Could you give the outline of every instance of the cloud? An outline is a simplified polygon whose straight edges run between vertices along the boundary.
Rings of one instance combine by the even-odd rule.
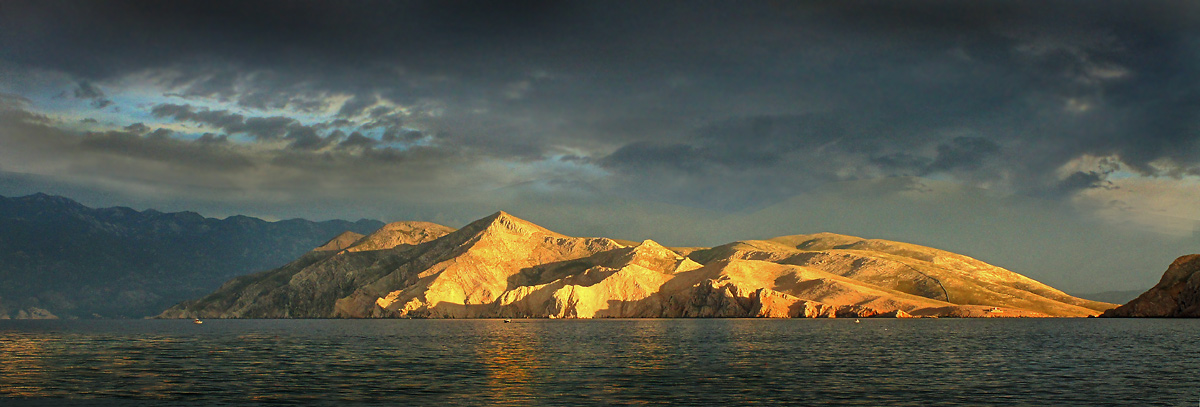
[[[1197,236],[1200,231],[1200,210],[1195,204],[1200,198],[1200,177],[1189,176],[1180,178],[1152,178],[1130,177],[1099,181],[1097,186],[1081,190],[1071,198],[1077,204],[1091,210],[1094,215],[1109,222],[1133,228],[1147,229],[1160,233],[1182,237]]]
[[[983,165],[985,161],[1000,151],[1000,146],[994,142],[980,137],[956,137],[945,143],[938,145],[936,158],[929,166],[928,170],[932,172],[965,169],[976,169]]]
[[[78,84],[73,93],[75,98],[92,99],[99,99],[105,97],[104,93],[98,88],[86,81],[83,81]]]
[[[187,121],[206,125],[223,130],[228,133],[240,133],[250,135],[260,140],[271,140],[283,138],[293,130],[303,132],[298,121],[292,118],[280,116],[264,117],[249,117],[223,110],[197,109],[190,105],[166,104],[161,104],[153,107],[150,112],[154,116],[160,118],[169,118],[179,121]],[[298,132],[294,137],[303,137]]]
[[[1108,174],[1095,171],[1086,171],[1088,172],[1079,171],[1071,174],[1061,181],[1058,185],[1058,189],[1063,196],[1069,196],[1078,191],[1096,188],[1115,188],[1114,184],[1107,179]]]
[[[72,93],[76,99],[92,99],[92,106],[98,109],[102,109],[115,103],[111,100],[107,99],[103,91],[88,81],[80,81]]]
[[[198,110],[190,105],[168,104],[162,104],[153,107],[150,112],[153,116],[160,118],[171,118],[178,121],[189,121],[207,125],[233,132],[241,129],[245,123],[245,117],[240,114],[231,113],[226,110],[214,110],[202,109]]]
[[[366,110],[368,108],[373,106],[377,103],[378,99],[375,95],[357,95],[343,103],[336,115],[341,118],[353,118],[362,115]]]
[[[28,98],[19,95],[4,93],[0,93],[0,109],[9,111],[26,108],[32,103]]]
[[[0,109],[0,140],[7,148],[0,152],[3,171],[31,174],[69,195],[71,190],[91,194],[102,188],[114,196],[185,206],[210,205],[235,214],[230,205],[267,208],[288,206],[295,209],[319,202],[324,211],[343,206],[334,202],[352,196],[393,201],[398,193],[413,203],[452,200],[509,182],[503,173],[488,167],[487,159],[458,150],[431,145],[398,147],[381,146],[379,141],[356,132],[348,136],[339,130],[323,135],[310,126],[291,125],[279,139],[287,143],[254,143],[232,142],[228,134],[205,133],[196,137],[137,122],[119,130],[77,131],[55,119],[25,110],[18,96],[0,100],[14,100],[10,109]],[[167,106],[159,109],[161,114],[214,123],[238,124],[225,113]],[[296,210],[292,216],[310,216],[317,207]],[[386,208],[390,205],[362,205],[358,207]]]
[[[599,201],[619,199],[717,213],[745,212],[802,197],[818,196],[840,207],[827,186],[905,176],[934,178],[1008,197],[1044,199],[1088,215],[1096,212],[1102,195],[1141,209],[1155,206],[1122,196],[1131,180],[1165,182],[1160,188],[1186,188],[1190,184],[1166,182],[1200,175],[1200,86],[1194,79],[1200,67],[1194,34],[1197,5],[1183,2],[1107,3],[1081,9],[1075,2],[773,2],[695,6],[671,2],[586,3],[524,2],[502,6],[437,2],[298,3],[290,4],[187,0],[162,4],[120,1],[62,7],[39,2],[17,2],[0,14],[0,66],[4,91],[21,95],[0,99],[5,165],[137,191],[199,199],[200,191],[260,210],[307,195],[330,211],[348,211],[337,200],[381,200],[376,208],[418,208],[434,217],[450,201],[477,208],[493,202],[489,191],[531,184],[557,198],[588,190]],[[250,164],[198,171],[205,163],[239,158]],[[1077,163],[1087,157],[1106,157],[1121,170]],[[99,113],[66,106],[71,96],[105,110]],[[1187,213],[1176,204],[1160,210],[1173,216]]]
[[[361,133],[357,132],[353,132],[337,145],[341,148],[351,148],[355,147],[362,148],[370,148],[378,144],[379,141],[365,136]]]
[[[294,119],[281,116],[273,116],[271,117],[252,117],[246,118],[242,126],[236,127],[232,129],[226,128],[226,130],[233,133],[242,132],[252,135],[259,139],[275,139],[284,135],[286,131],[297,126],[298,122]]]
[[[196,143],[201,144],[221,144],[228,143],[228,135],[218,135],[211,133],[205,133],[195,140]]]
[[[123,130],[127,132],[132,134],[141,135],[146,133],[150,131],[150,127],[147,126],[143,123],[139,122],[124,127]]]
[[[316,130],[308,126],[294,126],[288,132],[284,138],[290,141],[289,148],[303,150],[311,150],[313,151],[321,149],[337,142],[337,139],[340,133],[334,133],[327,137],[323,137],[317,134]]]
[[[220,172],[237,172],[255,167],[250,157],[228,149],[216,148],[209,142],[190,142],[169,138],[169,131],[159,130],[144,137],[132,133],[115,131],[98,133],[94,132],[84,134],[78,145],[83,152],[101,152],[111,155],[167,164],[174,168]]]

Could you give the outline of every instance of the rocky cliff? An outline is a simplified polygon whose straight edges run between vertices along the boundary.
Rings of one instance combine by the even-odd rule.
[[[648,239],[640,243],[563,235],[500,211],[457,230],[429,223],[413,222],[391,224],[350,244],[344,235],[282,268],[231,280],[211,295],[167,309],[160,317],[249,318],[326,317],[355,318],[471,318],[516,317],[551,318],[654,317],[888,317],[927,316],[968,317],[1093,316],[1115,305],[1076,298],[1016,273],[965,256],[911,244],[831,234],[785,236],[766,240],[747,240],[707,249],[670,249]]]
[[[1126,304],[1103,313],[1101,317],[1176,317],[1193,318],[1200,317],[1200,254],[1193,254],[1178,258],[1170,265],[1158,284],[1135,299]]]

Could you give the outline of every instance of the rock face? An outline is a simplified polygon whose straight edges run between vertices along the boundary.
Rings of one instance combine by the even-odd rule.
[[[1200,254],[1193,254],[1178,258],[1170,265],[1158,284],[1135,299],[1126,304],[1103,313],[1101,317],[1172,317],[1195,318],[1200,317]]]
[[[783,318],[849,317],[967,317],[1092,316],[1115,305],[1076,298],[1026,277],[968,257],[916,245],[833,234],[797,235],[758,241],[740,241],[709,249],[670,249],[648,239],[640,243],[566,236],[500,211],[457,230],[422,222],[395,223],[350,243],[347,234],[281,268],[231,280],[213,294],[169,308],[159,317],[246,318],[328,317],[347,318],[497,318],[760,317]]]

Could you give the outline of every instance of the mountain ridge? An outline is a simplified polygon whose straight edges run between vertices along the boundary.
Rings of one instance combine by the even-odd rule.
[[[369,232],[378,229],[384,223],[365,219],[354,222],[336,220],[315,222],[295,218],[272,222],[237,214],[223,219],[208,218],[191,211],[166,213],[151,209],[140,211],[125,207],[92,208],[66,197],[38,193],[20,197],[0,197],[0,282],[0,318],[138,318],[155,315],[182,296],[198,296],[217,288],[228,279],[251,272],[275,268],[296,258],[347,230]]]
[[[636,244],[602,237],[569,237],[500,210],[456,230],[433,224],[423,224],[424,231],[437,230],[422,241],[355,252],[343,250],[312,261],[302,258],[286,267],[244,279],[256,292],[229,285],[197,301],[182,303],[163,312],[159,317],[250,318],[324,317],[347,318],[483,318],[516,317],[571,318],[624,317],[804,317],[939,316],[954,317],[1093,316],[1116,305],[1076,298],[1029,278],[972,258],[919,245],[827,233],[782,236],[770,239],[738,241],[711,248],[668,248],[648,239]],[[319,283],[298,277],[319,275],[341,289],[314,288],[324,296],[300,309],[278,299],[282,292],[297,292],[302,285]],[[212,306],[221,298],[239,298],[242,305],[231,307]],[[289,279],[270,279],[271,273],[292,273]],[[256,298],[271,306],[254,307]]]

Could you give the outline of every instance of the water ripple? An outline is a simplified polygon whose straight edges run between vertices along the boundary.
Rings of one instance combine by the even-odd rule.
[[[1193,405],[1200,400],[1200,375],[1196,375],[1200,321],[1150,320],[865,320],[860,324],[839,320],[710,320],[518,320],[508,324],[492,320],[212,320],[199,327],[187,321],[0,321],[0,396],[11,402],[138,402],[185,405],[263,404],[580,405],[635,405],[668,403],[682,405],[772,404],[829,405]]]

